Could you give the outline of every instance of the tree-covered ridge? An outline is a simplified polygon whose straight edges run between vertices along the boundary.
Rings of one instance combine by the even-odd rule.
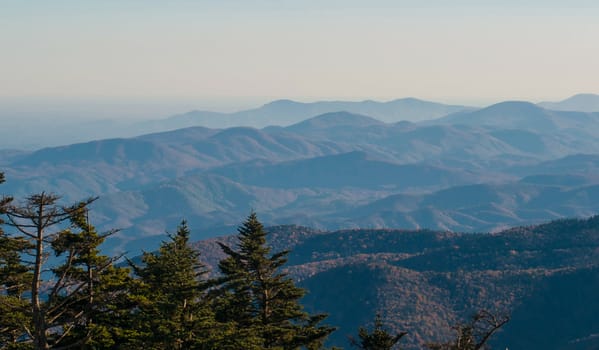
[[[354,334],[357,328],[371,322],[378,310],[389,329],[395,332],[410,331],[402,340],[403,346],[409,349],[421,348],[422,344],[433,341],[443,343],[455,335],[451,328],[457,324],[463,324],[472,314],[483,309],[515,314],[512,321],[492,339],[498,346],[510,344],[510,348],[545,349],[552,348],[533,344],[563,344],[574,340],[582,349],[599,327],[595,321],[577,323],[580,314],[593,321],[592,313],[599,311],[599,306],[591,296],[599,278],[599,215],[586,219],[568,219],[535,226],[520,227],[493,234],[462,234],[449,232],[363,229],[323,232],[296,226],[279,226],[269,228],[272,246],[281,249],[293,246],[286,269],[291,276],[309,291],[302,301],[310,309],[329,313],[328,321],[339,329],[330,336],[334,344],[347,344],[347,335]],[[562,337],[544,334],[543,327],[534,327],[538,322],[548,327],[556,316],[573,324]],[[222,257],[214,240],[205,240],[195,244],[210,264]],[[537,315],[534,324],[525,320],[532,313]],[[558,299],[549,296],[554,294],[565,296]],[[235,238],[231,236],[217,239],[228,240]],[[577,295],[584,296],[579,303]],[[529,300],[534,294],[536,302]]]

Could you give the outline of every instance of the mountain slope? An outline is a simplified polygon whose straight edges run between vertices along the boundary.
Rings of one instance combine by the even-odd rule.
[[[386,197],[361,206],[357,206],[345,212],[336,212],[321,219],[333,227],[369,227],[382,228],[386,227],[427,228],[456,231],[495,231],[510,226],[539,222],[551,219],[575,216],[587,216],[599,212],[599,206],[591,200],[599,193],[597,182],[588,182],[583,178],[570,187],[566,185],[537,183],[530,180],[503,184],[482,184],[458,186],[422,195],[413,195],[399,194]]]
[[[325,312],[330,315],[327,321],[340,328],[333,335],[331,344],[346,345],[348,335],[355,335],[358,327],[371,321],[378,311],[392,331],[408,331],[409,335],[402,341],[402,348],[421,349],[424,342],[443,341],[454,335],[450,326],[469,318],[474,311],[483,308],[496,313],[512,314],[512,321],[492,339],[494,348],[559,349],[590,349],[596,343],[593,335],[599,332],[595,316],[599,309],[595,296],[599,273],[599,216],[583,220],[562,220],[536,226],[514,228],[494,234],[460,234],[447,232],[392,230],[347,230],[331,232],[312,231],[298,226],[281,226],[268,228],[269,242],[275,250],[292,249],[286,271],[309,292],[303,301],[309,310]],[[230,236],[196,243],[197,247],[213,269],[222,255],[215,242],[236,243]]]
[[[29,153],[15,155],[12,161],[8,161],[4,166],[8,181],[4,188],[13,195],[20,196],[42,191],[53,191],[61,194],[68,200],[79,200],[84,197],[102,195],[121,190],[130,190],[151,184],[175,179],[188,174],[231,163],[247,161],[260,158],[279,161],[347,152],[353,150],[352,146],[326,141],[314,141],[295,134],[280,134],[272,135],[260,130],[249,128],[234,128],[223,130],[214,130],[202,128],[189,128],[174,131],[127,139],[110,139],[43,149]]]
[[[599,338],[596,333],[599,328],[599,321],[596,316],[599,305],[595,296],[599,286],[599,267],[585,269],[568,269],[562,272],[558,272],[536,284],[534,291],[517,305],[512,313],[510,322],[506,325],[504,331],[498,334],[496,338],[491,341],[492,344],[510,344],[510,348],[519,349],[555,349],[574,350],[595,349],[599,347]]]
[[[471,181],[478,176],[464,171],[452,170],[421,164],[407,164],[401,165],[372,159],[362,151],[349,153],[263,165],[253,163],[229,166],[209,171],[224,176],[238,182],[258,186],[280,188],[329,188],[360,187],[373,189],[389,187],[405,190],[413,188],[442,187]]]

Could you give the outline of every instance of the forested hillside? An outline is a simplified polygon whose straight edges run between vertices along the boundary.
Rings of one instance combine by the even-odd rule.
[[[492,234],[462,234],[424,230],[417,231],[395,230],[367,230],[361,229],[330,232],[321,232],[298,226],[269,227],[271,245],[280,249],[291,249],[287,271],[309,291],[304,301],[309,309],[330,313],[328,321],[340,328],[331,336],[335,344],[344,344],[358,326],[371,322],[378,311],[393,331],[409,331],[402,341],[406,348],[419,348],[427,341],[441,341],[452,336],[452,325],[466,319],[478,310],[483,309],[511,315],[511,320],[492,341],[498,348],[555,349],[590,349],[599,326],[593,316],[599,309],[594,296],[599,275],[599,216],[583,220],[562,220],[536,226],[519,227]],[[215,240],[228,241],[227,237],[197,243],[208,265],[214,265],[221,255],[215,247]]]

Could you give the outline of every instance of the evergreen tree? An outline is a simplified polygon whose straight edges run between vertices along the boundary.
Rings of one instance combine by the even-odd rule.
[[[43,192],[27,197],[23,204],[8,203],[1,209],[8,220],[7,224],[16,230],[16,236],[10,238],[17,242],[27,242],[27,251],[34,259],[28,262],[26,273],[30,282],[26,289],[20,291],[22,295],[27,295],[26,311],[22,314],[29,318],[22,323],[26,331],[18,337],[18,342],[37,349],[54,349],[85,348],[97,334],[93,326],[93,315],[98,313],[97,306],[102,305],[102,296],[98,295],[99,285],[99,276],[113,268],[110,259],[98,256],[97,246],[103,241],[106,236],[98,236],[88,223],[83,218],[83,213],[87,213],[87,206],[96,199],[92,198],[67,207],[58,204],[59,196]],[[50,270],[48,260],[52,252],[56,257]],[[45,271],[52,271],[52,276]]]
[[[169,235],[169,241],[162,243],[158,253],[143,253],[141,266],[130,263],[139,279],[136,283],[134,297],[140,309],[135,316],[134,324],[140,332],[140,337],[137,345],[147,349],[200,349],[219,348],[210,346],[214,341],[216,329],[213,315],[206,300],[205,291],[208,285],[202,278],[207,272],[199,260],[199,253],[189,245],[190,232],[184,220],[178,228],[175,235]]]
[[[319,325],[326,315],[310,315],[304,311],[300,301],[304,294],[304,290],[295,286],[294,282],[280,269],[286,262],[287,251],[270,254],[271,249],[266,243],[266,233],[254,212],[247,219],[238,230],[239,243],[236,250],[220,243],[220,245],[227,257],[218,264],[223,275],[216,304],[217,320],[224,322],[233,322],[235,326],[236,339],[243,342],[244,348],[271,349],[320,349],[333,328]]]
[[[350,339],[351,343],[359,349],[364,350],[391,350],[398,343],[401,338],[407,334],[405,331],[395,335],[390,334],[384,327],[380,314],[377,314],[374,323],[374,327],[372,332],[361,326],[358,333],[359,340],[354,339]]]
[[[60,300],[64,308],[64,316],[60,318],[64,323],[74,319],[78,320],[71,324],[68,336],[64,339],[63,344],[75,344],[78,348],[87,349],[111,349],[122,340],[123,325],[118,323],[127,312],[127,303],[128,285],[131,279],[128,268],[114,266],[118,258],[112,258],[100,254],[99,247],[107,237],[115,233],[115,229],[100,235],[89,222],[87,208],[81,207],[76,210],[71,211],[71,227],[61,232],[52,242],[52,247],[56,256],[66,255],[65,263],[53,268],[53,273],[66,281],[65,285],[78,286],[67,294],[59,293],[56,301]]]
[[[28,267],[22,262],[21,257],[26,251],[32,247],[27,241],[21,238],[15,238],[7,236],[4,232],[2,226],[4,222],[0,216],[0,349],[26,349],[31,347],[20,343],[20,339],[27,335],[28,330],[31,329],[31,319],[25,294],[31,282],[31,273]],[[0,215],[5,213],[7,207],[13,199],[9,197],[2,197],[0,200]],[[4,174],[0,172],[0,184],[4,182]]]
[[[31,282],[31,273],[28,267],[21,262],[21,255],[30,247],[29,243],[23,240],[5,236],[0,231],[0,349],[26,349],[31,347],[21,345],[21,339],[27,336],[29,331],[32,327],[28,301],[25,294]]]

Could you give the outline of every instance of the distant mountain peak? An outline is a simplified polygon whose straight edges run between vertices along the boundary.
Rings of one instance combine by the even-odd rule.
[[[469,113],[473,115],[484,116],[503,116],[522,117],[527,118],[543,116],[548,112],[543,108],[536,105],[530,102],[514,100],[512,101],[505,101],[497,103],[474,112]]]
[[[371,117],[359,114],[352,113],[345,111],[341,111],[337,112],[331,112],[322,114],[290,126],[287,129],[296,131],[310,129],[323,129],[327,128],[345,126],[362,127],[376,125],[383,125],[386,123]]]
[[[558,102],[542,102],[538,104],[538,105],[548,109],[567,111],[592,112],[599,112],[599,95],[590,93],[580,93]]]
[[[345,122],[350,121],[348,122],[359,121],[367,121],[376,124],[384,124],[384,123],[376,119],[362,114],[354,113],[346,111],[339,111],[335,112],[330,112],[319,115],[307,120],[318,120],[316,119],[325,120],[329,120],[339,122]]]
[[[599,98],[599,94],[587,93],[578,93],[580,94],[576,94],[565,100],[567,100],[577,98]]]
[[[439,120],[444,123],[474,126],[478,126],[497,127],[510,129],[543,130],[549,130],[555,128],[555,112],[550,111],[529,102],[523,101],[506,101],[497,103],[479,110],[453,114]]]
[[[278,100],[274,100],[263,105],[264,106],[278,105],[297,104],[301,104],[301,102],[299,102],[289,99],[276,99]]]
[[[433,102],[427,101],[413,97],[405,97],[403,98],[398,98],[390,101],[391,103],[404,102],[423,103],[435,104],[437,102]]]
[[[522,108],[527,108],[535,110],[539,110],[543,108],[541,107],[540,107],[528,101],[516,100],[510,100],[506,101],[503,101],[489,106],[483,109],[483,110],[488,109],[511,108],[515,108],[513,107]]]

